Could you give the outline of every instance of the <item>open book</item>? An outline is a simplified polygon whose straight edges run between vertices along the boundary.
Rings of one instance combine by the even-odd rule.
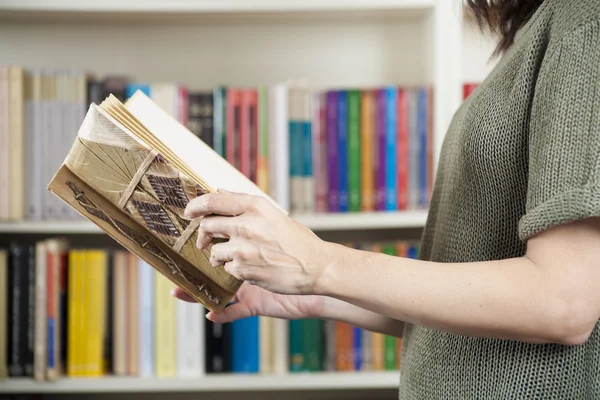
[[[49,184],[47,188],[126,248],[151,265],[207,308],[214,311],[223,310],[242,283],[222,268],[215,268],[209,263],[210,248],[202,251],[195,246],[200,219],[186,219],[183,215],[185,207],[191,199],[221,188],[231,191],[263,196],[281,209],[276,202],[263,192],[249,179],[162,109],[143,93],[139,91],[124,104],[112,95],[99,105],[91,104],[73,145],[63,164]]]

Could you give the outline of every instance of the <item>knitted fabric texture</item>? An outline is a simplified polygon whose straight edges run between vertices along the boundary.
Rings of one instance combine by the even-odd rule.
[[[423,237],[421,259],[447,263],[484,261],[518,257],[525,254],[527,240],[537,233],[557,225],[593,216],[600,216],[600,0],[546,0],[518,34],[515,43],[481,85],[463,104],[454,117],[444,141],[428,220]],[[463,399],[600,399],[600,323],[596,326],[589,340],[579,346],[537,345],[514,341],[465,337],[407,324],[404,333],[401,366],[400,398],[408,400]]]

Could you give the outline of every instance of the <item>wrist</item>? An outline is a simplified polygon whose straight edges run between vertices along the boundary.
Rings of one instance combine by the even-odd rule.
[[[319,252],[319,273],[315,280],[314,287],[314,294],[330,297],[334,295],[334,290],[335,286],[340,284],[337,273],[339,266],[343,263],[339,261],[343,258],[343,251],[347,248],[338,244],[324,241]]]

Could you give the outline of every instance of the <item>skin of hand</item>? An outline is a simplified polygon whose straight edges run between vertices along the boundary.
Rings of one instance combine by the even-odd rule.
[[[398,330],[402,321],[462,335],[524,341],[534,343],[555,343],[567,345],[579,345],[588,339],[600,318],[600,219],[589,218],[551,228],[528,240],[526,254],[521,257],[480,262],[444,263],[408,259],[353,249],[320,240],[316,235],[277,209],[264,198],[221,191],[219,194],[208,194],[191,201],[186,210],[186,217],[203,217],[199,230],[198,247],[205,248],[215,238],[228,238],[228,242],[216,244],[212,247],[211,263],[215,266],[223,265],[228,272],[250,284],[280,295],[319,295],[325,297],[321,313],[332,319],[366,321],[379,327],[393,326]],[[335,299],[332,307],[326,305]]]
[[[189,218],[202,217],[198,231],[197,246],[202,249],[206,248],[217,238],[229,240],[212,245],[210,261],[214,267],[223,266],[228,273],[250,284],[255,285],[274,293],[293,295],[318,294],[314,285],[318,282],[327,258],[325,243],[309,229],[294,220],[276,208],[265,198],[220,190],[218,194],[206,194],[191,201],[185,211],[185,216]]]

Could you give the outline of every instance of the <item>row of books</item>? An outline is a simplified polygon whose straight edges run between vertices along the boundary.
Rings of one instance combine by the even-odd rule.
[[[204,90],[192,90],[173,82],[138,83],[126,77],[111,76],[101,79],[80,70],[41,69],[0,66],[0,220],[62,220],[80,217],[45,188],[62,162],[74,140],[90,103],[100,103],[111,94],[124,101],[138,90],[145,92],[162,108],[193,132],[292,213],[309,213],[407,210],[427,207],[432,186],[433,90],[428,87],[383,86],[379,88],[340,88],[328,90],[315,89],[301,82],[290,82],[252,87],[235,87],[221,86]]]
[[[377,371],[398,369],[400,339],[370,332],[344,323],[314,319],[287,321],[256,316],[225,324],[216,324],[204,318],[205,310],[201,305],[175,300],[170,294],[173,286],[168,279],[131,253],[121,249],[92,249],[72,247],[65,238],[49,238],[41,241],[14,242],[0,253],[0,377],[31,377],[37,380],[55,380],[64,377],[96,377],[108,375],[146,377],[197,377],[212,373],[243,373],[270,374],[309,371]],[[345,244],[362,249],[413,258],[417,256],[418,245],[408,242]]]

